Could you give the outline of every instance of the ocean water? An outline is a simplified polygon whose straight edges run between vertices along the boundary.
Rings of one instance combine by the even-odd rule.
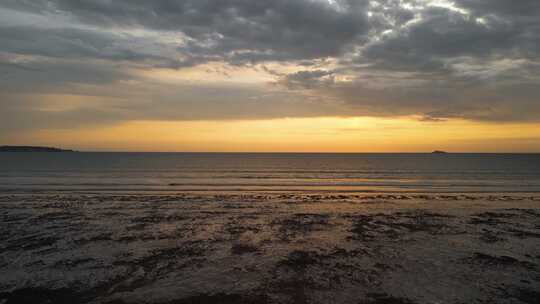
[[[230,191],[259,191],[274,192],[281,191],[320,192],[433,193],[540,193],[540,154],[315,154],[293,153],[0,153],[0,193],[65,191],[82,192],[125,192]]]

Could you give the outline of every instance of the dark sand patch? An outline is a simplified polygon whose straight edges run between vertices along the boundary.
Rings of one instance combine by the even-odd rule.
[[[232,254],[239,255],[240,255],[248,253],[253,253],[259,251],[259,249],[257,246],[249,244],[236,243],[232,245],[231,250]]]
[[[82,299],[80,294],[70,289],[65,288],[57,289],[33,288],[24,288],[9,292],[0,293],[0,302],[5,300],[4,304],[64,304],[83,303],[87,301]]]
[[[493,243],[500,242],[508,240],[502,236],[504,235],[504,234],[500,232],[487,229],[482,229],[480,240],[486,243]]]
[[[536,266],[535,264],[528,262],[519,260],[515,258],[508,256],[495,256],[483,253],[475,252],[473,256],[465,259],[465,262],[478,265],[496,267],[504,267],[508,266],[519,267],[525,267],[523,268],[534,270]]]
[[[210,294],[198,295],[171,301],[162,304],[264,304],[268,303],[268,299],[266,296],[256,295],[230,294],[221,293],[219,294]]]
[[[323,214],[294,214],[293,216],[283,219],[279,219],[275,220],[270,224],[273,226],[278,226],[278,234],[281,240],[288,241],[296,238],[305,236],[310,233],[316,231],[320,231],[326,229],[329,224],[329,215]]]
[[[352,220],[352,227],[349,232],[352,232],[351,240],[355,240],[370,241],[387,239],[388,240],[396,240],[413,233],[424,232],[432,235],[445,234],[459,234],[464,232],[456,226],[451,226],[450,220],[455,217],[439,214],[419,211],[417,212],[399,212],[392,214],[356,215],[348,217]]]
[[[415,304],[411,300],[404,298],[390,296],[390,295],[382,293],[370,293],[367,295],[368,299],[364,301],[361,301],[360,304]]]
[[[533,304],[538,304],[540,300],[540,290],[536,289],[516,287],[515,286],[509,287],[504,286],[499,288],[501,294],[501,298],[506,299],[517,299],[520,303]]]

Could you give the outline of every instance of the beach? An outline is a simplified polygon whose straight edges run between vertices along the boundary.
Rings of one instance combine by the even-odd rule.
[[[0,0],[0,304],[540,304],[540,0],[4,0]]]
[[[238,192],[143,194],[57,192],[53,193],[5,193],[0,196],[0,303],[420,303],[537,303],[540,298],[540,196],[533,194],[512,194],[496,193],[480,194],[394,193]]]

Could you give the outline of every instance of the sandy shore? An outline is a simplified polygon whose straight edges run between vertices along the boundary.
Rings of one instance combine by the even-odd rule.
[[[361,303],[540,303],[540,197],[523,195],[371,195],[350,194],[261,194],[95,195],[67,194],[31,195],[0,195],[0,303]]]

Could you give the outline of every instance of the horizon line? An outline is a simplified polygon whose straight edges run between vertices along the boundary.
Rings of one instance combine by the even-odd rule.
[[[495,152],[481,151],[451,151],[440,149],[436,149],[429,151],[389,151],[385,152],[381,151],[151,151],[117,150],[81,150],[74,148],[59,148],[52,145],[51,146],[33,145],[0,145],[0,148],[31,148],[38,149],[35,151],[4,151],[0,150],[3,153],[52,153],[107,153],[164,153],[203,154],[436,154],[440,155],[449,154],[540,154],[540,151],[529,152],[521,151],[499,151]],[[42,149],[50,149],[58,151],[55,151],[40,150]]]
[[[133,151],[111,150],[81,150],[73,149],[71,152],[78,153],[159,153],[163,154],[167,153],[198,154],[435,154],[439,155],[450,154],[540,154],[540,152],[512,152],[508,151],[494,152],[470,151],[461,151],[457,152],[447,151],[443,151],[443,153],[436,153],[436,151],[426,152],[428,151],[404,152],[383,152],[379,151],[359,152],[321,151]],[[69,151],[59,153],[70,153]]]

